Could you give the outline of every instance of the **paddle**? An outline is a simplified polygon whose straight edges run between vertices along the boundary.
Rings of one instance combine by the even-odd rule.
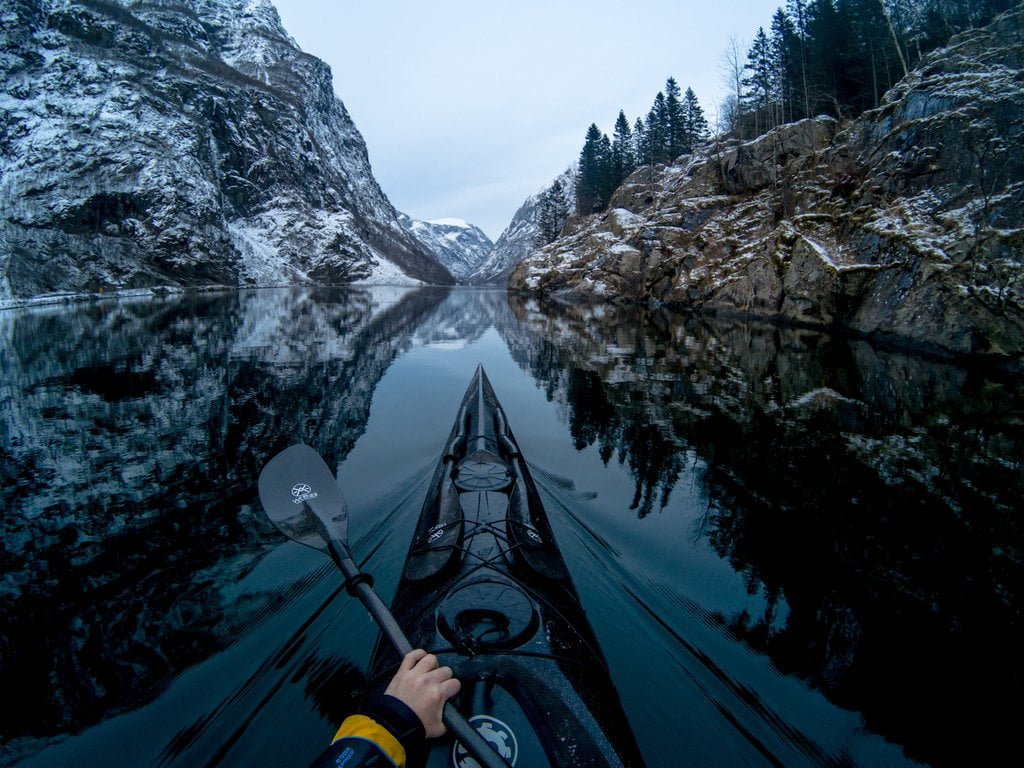
[[[258,485],[260,498],[268,517],[280,531],[293,540],[329,554],[345,576],[347,589],[350,594],[359,598],[401,657],[413,649],[411,644],[389,610],[372,588],[372,577],[360,571],[348,551],[348,515],[347,506],[333,474],[315,450],[303,443],[286,449],[271,460],[261,472]],[[508,763],[502,759],[449,701],[444,707],[443,722],[483,768],[508,768]]]

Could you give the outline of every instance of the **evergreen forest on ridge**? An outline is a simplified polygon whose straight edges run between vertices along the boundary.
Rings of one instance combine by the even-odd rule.
[[[1014,0],[789,0],[773,14],[769,30],[759,27],[747,49],[733,36],[718,64],[730,91],[720,109],[715,132],[721,139],[751,140],[783,124],[821,115],[847,120],[879,105],[885,92],[908,73],[927,53],[945,44],[953,34],[985,24],[1014,5]],[[611,139],[594,123],[588,128],[579,158],[576,189],[577,214],[584,215],[605,210],[612,195],[637,167],[667,163],[693,151],[710,138],[711,129],[696,95],[690,87],[683,93],[674,77],[669,77],[647,115],[631,124],[623,110],[618,113]],[[557,196],[552,194],[541,214],[557,221]],[[558,233],[542,226],[542,244],[552,242]]]

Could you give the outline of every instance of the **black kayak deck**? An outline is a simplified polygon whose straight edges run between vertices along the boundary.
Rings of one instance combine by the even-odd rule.
[[[479,367],[469,385],[427,495],[391,610],[415,647],[424,647],[453,667],[463,684],[457,707],[511,764],[522,766],[639,766],[643,764],[602,655],[557,546],[534,483],[483,368]],[[475,763],[450,737],[431,743],[427,767],[475,768]],[[387,643],[379,642],[371,662],[371,676],[383,688],[400,661]]]

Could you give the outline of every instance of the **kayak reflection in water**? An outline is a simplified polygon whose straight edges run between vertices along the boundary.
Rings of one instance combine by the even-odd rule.
[[[399,768],[415,768],[426,759],[426,738],[435,738],[447,732],[441,718],[445,702],[459,692],[461,684],[448,666],[439,666],[437,657],[420,648],[406,654],[397,672],[383,695],[373,701],[361,712],[345,719],[327,750],[320,755],[311,768],[363,768],[395,766]]]

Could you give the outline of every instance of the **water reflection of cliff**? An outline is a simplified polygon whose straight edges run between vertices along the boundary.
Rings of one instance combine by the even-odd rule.
[[[447,291],[272,291],[92,305],[58,310],[0,315],[0,499],[0,591],[6,604],[0,623],[0,684],[19,696],[0,729],[0,742],[73,730],[147,698],[169,677],[230,641],[259,605],[221,605],[218,591],[247,571],[275,537],[259,513],[254,492],[258,471],[272,453],[297,440],[309,441],[332,463],[342,460],[366,426],[373,389],[397,354],[412,345],[415,332],[442,304]]]
[[[507,293],[502,290],[462,288],[448,292],[445,299],[434,311],[429,321],[421,324],[415,333],[414,340],[415,345],[427,345],[464,344],[476,341],[491,327],[507,327],[516,321],[510,310]]]
[[[621,308],[571,306],[511,298],[518,324],[502,328],[515,358],[564,403],[577,448],[597,445],[605,462],[615,456],[630,468],[637,485],[633,508],[641,517],[664,508],[682,468],[699,464],[709,506],[700,531],[755,589],[769,596],[767,614],[721,616],[728,631],[769,654],[783,671],[800,675],[823,689],[833,701],[862,711],[873,728],[905,745],[910,755],[940,764],[970,762],[970,756],[956,752],[969,744],[974,757],[1008,743],[1011,715],[1000,703],[1020,696],[1022,536],[1018,512],[1024,493],[1024,393],[1020,382],[806,331]]]

